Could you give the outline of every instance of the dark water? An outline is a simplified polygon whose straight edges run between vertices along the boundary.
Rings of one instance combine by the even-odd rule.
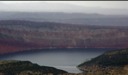
[[[103,53],[108,50],[112,50],[114,49],[104,48],[86,48],[84,49],[50,49],[38,50],[34,51],[24,52],[9,54],[1,56],[0,55],[0,60],[28,60],[34,63],[36,63],[40,65],[56,67],[56,68],[65,70],[72,73],[77,73],[81,72],[75,67],[78,65],[85,61],[86,61],[99,55]]]

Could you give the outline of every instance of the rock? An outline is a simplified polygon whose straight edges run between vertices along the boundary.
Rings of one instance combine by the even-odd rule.
[[[78,68],[88,75],[128,75],[128,49],[125,49],[121,50],[115,50],[106,52],[103,54],[97,57],[90,60],[79,65],[78,64]]]
[[[32,63],[28,61],[12,61],[9,60],[5,61],[0,61],[0,75],[55,75],[67,73],[67,72],[62,70],[51,67],[45,66],[40,66],[37,64]]]

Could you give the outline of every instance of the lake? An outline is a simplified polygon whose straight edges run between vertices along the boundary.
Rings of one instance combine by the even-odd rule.
[[[70,49],[42,49],[34,51],[34,50],[32,51],[22,52],[10,54],[2,55],[0,56],[0,60],[28,60],[34,63],[36,63],[43,66],[43,65],[46,66],[50,66],[60,69],[67,71],[71,73],[77,73],[81,72],[76,66],[80,64],[85,61],[90,60],[90,59],[102,54],[103,53],[106,51],[110,50],[114,50],[115,49],[105,48],[77,48],[73,49],[74,48]]]

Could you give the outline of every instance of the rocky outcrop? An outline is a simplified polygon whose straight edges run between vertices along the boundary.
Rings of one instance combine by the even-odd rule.
[[[0,75],[55,75],[64,74],[68,72],[62,70],[51,67],[45,66],[40,66],[36,64],[34,64],[28,61],[15,61],[10,60],[6,61],[0,61]]]
[[[37,49],[52,48],[127,48],[128,46],[128,29],[127,27],[113,26],[100,26],[82,25],[68,24],[49,22],[36,22],[32,21],[14,20],[0,20],[0,54],[10,53],[13,52],[17,52],[25,50]]]
[[[111,66],[106,67],[95,65],[91,65],[93,66],[87,66],[81,67],[78,69],[82,70],[85,75],[128,75],[128,65],[120,66],[119,67]]]
[[[84,72],[85,74],[86,75],[128,75],[128,49],[123,49],[125,50],[116,50],[107,52],[97,57],[92,59],[89,61],[83,63],[78,66],[78,68]]]

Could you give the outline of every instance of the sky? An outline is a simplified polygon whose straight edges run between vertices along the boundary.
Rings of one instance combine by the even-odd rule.
[[[53,3],[58,3],[71,4],[82,6],[89,7],[95,7],[108,8],[115,8],[128,9],[128,1],[1,1],[1,3],[10,4],[17,4],[18,5],[20,3],[38,3],[42,2]]]
[[[88,7],[95,7],[108,8],[117,8],[128,9],[128,1],[51,1],[51,3],[67,3],[77,5]],[[49,2],[49,1],[48,0],[48,2]]]
[[[33,11],[41,11],[45,12],[43,11],[50,12],[48,11],[53,12],[78,12],[83,13],[81,12],[86,13],[97,13],[104,14],[102,13],[107,14],[127,14],[128,12],[128,1],[0,1],[0,11],[30,11],[28,12]]]

